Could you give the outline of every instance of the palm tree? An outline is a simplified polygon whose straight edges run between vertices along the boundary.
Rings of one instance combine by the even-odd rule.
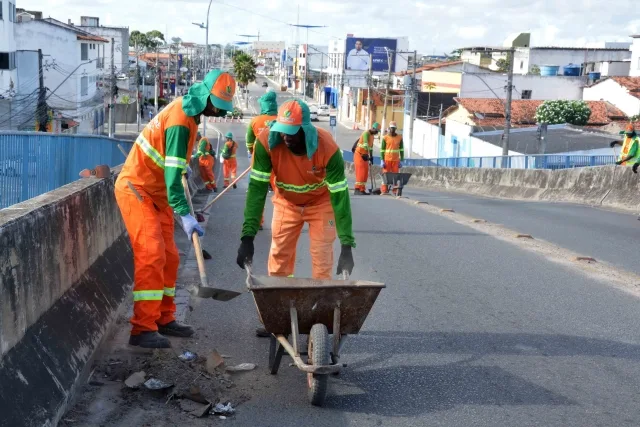
[[[431,82],[425,82],[423,86],[423,90],[424,88],[428,93],[428,99],[427,118],[428,120],[430,110],[431,96],[431,91],[436,88],[436,87],[435,83]]]
[[[246,88],[249,83],[255,81],[256,75],[256,65],[252,57],[245,53],[240,53],[233,56],[234,70],[236,76],[236,80],[240,83]],[[248,95],[249,94],[245,93],[245,107],[248,108]]]

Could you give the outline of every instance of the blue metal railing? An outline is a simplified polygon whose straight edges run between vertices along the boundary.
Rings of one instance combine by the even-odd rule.
[[[611,165],[615,163],[615,157],[611,155],[531,155],[529,156],[517,156],[467,157],[438,158],[430,159],[406,159],[402,162],[403,166],[425,167],[423,166],[449,167],[470,168],[503,168],[526,169],[562,169]],[[343,151],[343,158],[347,161],[353,161],[353,153],[349,151]],[[380,157],[374,157],[374,164],[380,164]]]
[[[102,136],[82,135],[63,135],[29,132],[1,132],[0,137],[0,209],[4,208],[42,194],[79,179],[78,173],[85,168],[93,169],[96,165],[105,164],[111,167],[124,163],[124,157],[116,145],[121,144],[128,152],[133,143],[129,141],[121,141]]]

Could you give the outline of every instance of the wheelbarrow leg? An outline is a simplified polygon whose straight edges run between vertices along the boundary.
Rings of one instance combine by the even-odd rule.
[[[285,352],[284,347],[278,343],[277,339],[272,335],[270,338],[269,366],[269,373],[275,376],[278,372],[281,362],[282,358]]]

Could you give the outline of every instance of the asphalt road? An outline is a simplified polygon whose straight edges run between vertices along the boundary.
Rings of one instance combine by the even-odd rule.
[[[403,193],[412,198],[419,198],[439,207],[451,208],[458,212],[505,226],[526,234],[531,234],[536,238],[543,239],[586,256],[590,256],[626,270],[640,274],[640,264],[638,260],[638,243],[640,243],[640,224],[636,215],[612,211],[581,205],[558,203],[533,202],[487,198],[459,193],[409,189],[405,189]]]
[[[233,426],[429,426],[640,426],[640,406],[636,405],[640,386],[640,307],[639,300],[607,284],[509,244],[413,206],[386,197],[352,197],[356,242],[354,280],[364,279],[386,283],[361,332],[345,344],[342,361],[349,364],[340,377],[332,378],[326,408],[311,407],[307,402],[305,376],[285,360],[277,377],[266,373],[268,340],[254,337],[253,330],[259,324],[251,295],[245,295],[227,303],[203,301],[187,316],[221,353],[231,355],[234,362],[255,362],[260,368],[234,379],[251,396],[224,425]],[[203,244],[215,257],[207,262],[210,280],[221,286],[243,290],[246,274],[234,264],[239,241],[247,180],[213,207]],[[267,200],[265,229],[256,237],[255,274],[265,274],[270,238],[271,203]],[[303,277],[311,274],[307,235],[304,230],[299,242],[295,276]],[[218,124],[220,131],[243,135],[243,124]],[[580,229],[581,239],[597,239],[585,219]],[[239,151],[239,172],[249,165],[243,147]],[[537,222],[552,221],[551,210],[537,218]]]

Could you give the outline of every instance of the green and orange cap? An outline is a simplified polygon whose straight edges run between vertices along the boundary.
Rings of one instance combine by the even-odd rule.
[[[192,85],[189,90],[188,94],[183,97],[182,105],[185,112],[188,116],[196,116],[201,114],[206,107],[208,98],[214,106],[220,110],[229,111],[233,111],[233,99],[235,92],[236,83],[234,78],[228,73],[218,69],[208,72],[203,81]]]
[[[290,135],[295,135],[301,128],[304,131],[307,154],[310,159],[317,149],[318,141],[317,129],[311,124],[310,111],[308,105],[301,100],[296,99],[284,102],[278,110],[277,118],[271,126],[269,137],[269,146],[271,149],[283,141],[279,134],[282,133]]]

